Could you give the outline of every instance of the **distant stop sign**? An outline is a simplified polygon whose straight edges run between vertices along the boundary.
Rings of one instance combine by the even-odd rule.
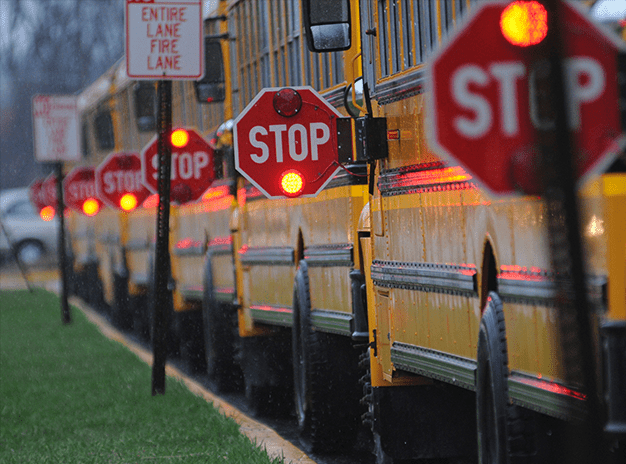
[[[41,211],[44,207],[48,206],[47,199],[43,187],[43,183],[45,179],[37,179],[33,181],[29,187],[29,198],[31,202],[38,211]]]
[[[101,200],[97,197],[95,183],[95,171],[93,167],[76,167],[69,172],[63,180],[64,196],[64,201],[66,206],[74,210],[90,216],[97,214],[102,206]]]
[[[112,153],[95,169],[95,175],[96,191],[99,198],[106,204],[111,207],[125,211],[131,211],[143,203],[150,193],[142,183],[141,160],[138,153]]]
[[[58,206],[57,201],[57,176],[53,173],[46,177],[42,184],[41,189],[40,195],[41,199],[46,206],[51,206],[56,210]]]
[[[264,89],[256,96],[235,121],[234,129],[235,147],[235,165],[237,170],[269,198],[278,198],[317,195],[339,170],[337,144],[337,119],[343,116],[311,87],[295,87],[286,89],[270,88]]]
[[[520,186],[520,173],[534,171],[527,165],[536,158],[535,135],[537,129],[549,129],[553,124],[549,115],[542,111],[542,100],[553,97],[544,92],[547,72],[546,63],[537,62],[536,48],[543,45],[516,46],[506,39],[501,29],[501,19],[509,1],[476,5],[477,10],[468,22],[433,59],[430,69],[432,127],[430,141],[436,151],[453,163],[460,163],[484,186],[494,194],[515,194]],[[604,169],[624,146],[619,102],[620,98],[617,80],[618,54],[623,45],[592,24],[576,6],[562,1],[563,56],[563,66],[568,102],[568,125],[574,139],[578,178],[583,179]]]
[[[207,141],[194,131],[189,129],[176,129],[173,134],[180,130],[188,136],[184,145],[177,147],[173,145],[171,157],[171,182],[170,186],[171,192],[170,197],[171,201],[181,204],[198,200],[210,186],[214,179],[214,151]],[[142,181],[151,193],[158,193],[158,137],[154,137],[141,153]]]

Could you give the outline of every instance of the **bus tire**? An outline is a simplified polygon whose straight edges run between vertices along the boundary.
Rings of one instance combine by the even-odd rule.
[[[242,388],[243,376],[240,368],[235,359],[236,355],[237,322],[235,309],[230,305],[219,303],[214,296],[213,287],[212,270],[209,256],[205,268],[202,308],[202,324],[204,335],[204,349],[206,361],[206,368],[209,380],[213,383],[218,392],[232,392]]]
[[[508,387],[508,355],[502,302],[497,293],[490,291],[480,324],[477,353],[476,396],[478,448],[479,464],[511,464],[527,447],[524,441],[524,411],[510,401]]]
[[[358,355],[347,338],[314,330],[312,324],[308,272],[308,267],[305,261],[301,261],[297,271],[294,286],[294,317],[292,333],[293,362],[295,405],[300,440],[304,448],[309,452],[330,452],[348,445],[354,440],[358,427],[359,408],[358,403]]]

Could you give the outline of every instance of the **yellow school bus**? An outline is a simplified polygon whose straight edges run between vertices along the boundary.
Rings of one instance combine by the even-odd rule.
[[[213,77],[199,84],[178,82],[173,85],[173,126],[194,128],[214,146],[216,179],[199,202],[172,206],[170,226],[171,280],[171,353],[183,356],[196,370],[207,369],[210,381],[220,390],[243,388],[251,406],[261,412],[295,411],[300,439],[307,450],[326,451],[349,446],[364,424],[372,431],[372,449],[379,461],[480,456],[481,462],[543,462],[558,459],[562,424],[575,424],[586,413],[585,391],[565,372],[559,332],[559,317],[554,300],[556,283],[549,256],[545,202],[538,196],[496,199],[476,185],[462,166],[444,162],[428,145],[425,69],[429,58],[477,2],[466,0],[222,0],[204,21]],[[265,199],[260,191],[234,170],[232,122],[264,87],[297,87],[309,84],[344,115],[352,117],[354,158],[315,198]],[[626,308],[626,176],[623,155],[602,174],[588,183],[579,193],[590,299],[597,322],[597,352],[603,374],[601,403],[609,441],[623,433],[625,385],[623,367]],[[98,214],[96,251],[106,302],[133,315],[135,329],[149,337],[156,216],[154,197],[152,205],[115,218]],[[136,127],[149,101],[139,96],[139,83],[113,82],[103,107],[113,112],[114,150],[140,151],[154,133],[140,134]]]
[[[109,275],[110,260],[103,260],[98,245],[98,237],[102,232],[99,226],[101,218],[110,214],[102,209],[95,216],[89,217],[81,213],[71,211],[67,227],[73,264],[72,283],[73,292],[97,308],[105,305],[105,288],[102,277]],[[81,119],[81,144],[83,152],[81,163],[96,167],[115,146],[113,123],[110,110],[110,101],[111,91],[120,63],[118,62],[78,95],[78,107]]]
[[[545,202],[538,196],[496,199],[477,186],[462,166],[443,162],[429,146],[425,128],[429,121],[425,92],[425,67],[429,58],[475,3],[464,0],[421,1],[364,0],[337,2],[359,11],[360,42],[351,44],[362,47],[363,79],[369,103],[355,123],[379,133],[387,142],[372,145],[371,157],[375,187],[358,225],[365,278],[370,339],[370,373],[366,387],[370,416],[379,460],[440,457],[477,453],[481,462],[545,462],[564,452],[556,438],[564,423],[575,424],[584,417],[587,402],[580,381],[565,370],[565,352],[559,330],[560,317],[555,301],[556,276],[551,266]],[[597,327],[594,331],[602,389],[601,405],[607,443],[624,437],[624,338],[626,334],[626,239],[623,226],[626,221],[626,173],[623,153],[604,173],[586,184],[579,195],[589,297]],[[316,37],[356,27],[354,21],[338,21],[335,16],[314,8],[326,2],[304,0],[312,45],[322,52],[328,49]],[[598,456],[605,456],[606,447],[598,443]],[[357,130],[357,144],[368,145]],[[366,121],[377,117],[382,127]]]

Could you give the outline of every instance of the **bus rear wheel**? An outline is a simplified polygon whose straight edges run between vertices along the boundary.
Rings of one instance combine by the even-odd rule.
[[[528,458],[527,449],[528,445],[526,437],[527,433],[526,416],[524,410],[510,401],[508,389],[508,355],[502,302],[497,293],[490,292],[484,309],[479,332],[477,355],[476,396],[479,464],[512,464],[516,458]]]
[[[295,406],[301,444],[309,452],[329,452],[348,445],[354,440],[358,427],[359,410],[358,405],[358,354],[348,338],[314,330],[312,324],[307,262],[302,261],[298,268],[294,285],[294,316],[292,338]]]

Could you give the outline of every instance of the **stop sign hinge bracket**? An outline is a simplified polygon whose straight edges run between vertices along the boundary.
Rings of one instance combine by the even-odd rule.
[[[352,118],[336,118],[337,134],[337,144],[338,162],[341,164],[349,164],[353,162],[352,131],[352,123],[351,125]]]
[[[374,117],[370,117],[366,116],[355,119],[356,137],[356,150],[357,154],[356,161],[364,161],[371,162],[380,159],[385,159],[388,155],[387,128],[387,123],[386,118]]]

